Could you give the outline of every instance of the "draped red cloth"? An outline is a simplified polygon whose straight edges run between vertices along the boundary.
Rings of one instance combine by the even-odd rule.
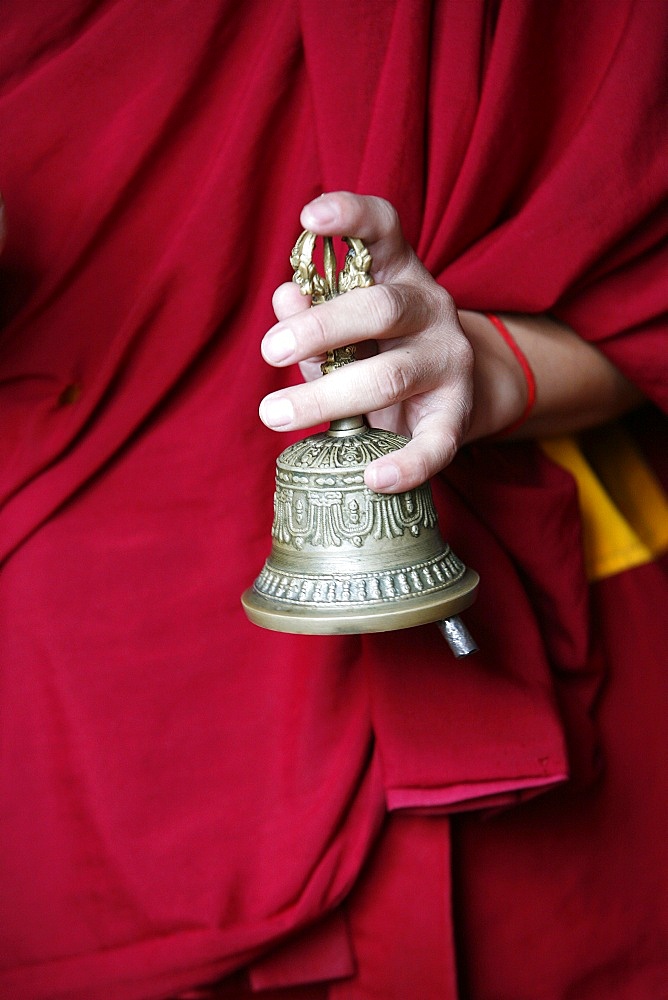
[[[0,996],[9,1000],[150,1000],[244,969],[254,990],[323,981],[333,1000],[470,997],[474,1000],[645,1000],[668,992],[668,817],[663,793],[666,647],[657,601],[666,599],[665,567],[654,563],[588,587],[573,480],[531,445],[481,445],[464,450],[434,487],[445,537],[482,578],[479,601],[466,617],[482,651],[468,663],[454,662],[433,626],[373,637],[301,637],[265,632],[247,623],[238,600],[267,556],[275,456],[286,441],[258,424],[258,399],[298,375],[266,367],[258,350],[305,202],[323,190],[344,188],[386,196],[398,207],[408,239],[462,308],[553,313],[601,348],[652,400],[660,460],[668,399],[666,316],[666,98],[668,5],[643,1],[370,0],[361,5],[177,0],[65,0],[40,6],[7,0],[0,37],[0,181],[9,223],[2,265],[0,365],[0,650]],[[453,898],[448,827],[454,826]]]

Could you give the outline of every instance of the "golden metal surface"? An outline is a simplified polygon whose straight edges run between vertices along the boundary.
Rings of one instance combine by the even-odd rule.
[[[368,250],[360,239],[352,237],[342,237],[349,249],[342,269],[337,277],[336,269],[337,265],[332,239],[328,237],[323,238],[323,251],[324,277],[319,274],[313,262],[313,257],[317,236],[313,233],[304,229],[290,254],[290,262],[294,272],[293,281],[299,285],[303,294],[310,295],[314,306],[329,300],[354,288],[371,286],[374,282],[370,272],[372,261]],[[324,375],[354,361],[356,357],[355,345],[350,345],[327,352],[327,360],[320,366]]]
[[[457,558],[440,534],[429,484],[398,494],[377,494],[364,485],[364,472],[370,461],[404,447],[408,439],[391,432],[368,427],[361,415],[335,420],[326,432],[310,436],[286,448],[277,459],[271,553],[255,583],[241,597],[248,619],[260,626],[278,631],[314,634],[377,632],[408,627],[453,617],[474,602],[479,577]],[[313,262],[316,234],[302,232],[290,256],[295,281],[315,306],[353,288],[372,285],[370,254],[359,239],[343,238],[349,249],[338,277],[332,241],[326,237],[323,250],[324,276],[319,274]],[[322,367],[325,374],[354,360],[354,346],[331,351]]]

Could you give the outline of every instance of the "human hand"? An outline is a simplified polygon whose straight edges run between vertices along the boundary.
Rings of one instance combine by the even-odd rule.
[[[362,238],[372,257],[373,287],[353,290],[313,309],[294,283],[283,284],[275,291],[273,303],[278,322],[264,337],[261,350],[266,361],[280,368],[298,362],[306,382],[272,393],[261,402],[260,417],[268,427],[283,431],[310,427],[323,422],[364,412],[370,424],[412,437],[404,449],[376,460],[366,468],[365,481],[370,488],[382,492],[399,492],[417,487],[449,463],[465,437],[471,414],[473,390],[473,349],[463,332],[452,297],[433,279],[404,238],[396,212],[389,203],[379,198],[339,192],[322,196],[304,207],[300,217],[303,227],[323,236],[348,235]],[[319,365],[327,351],[353,343],[359,346],[358,361],[321,378]]]

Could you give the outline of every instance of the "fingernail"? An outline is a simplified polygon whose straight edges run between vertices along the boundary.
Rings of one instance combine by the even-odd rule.
[[[296,346],[296,342],[295,337],[291,329],[285,327],[276,329],[265,336],[262,346],[262,352],[264,357],[269,361],[276,362],[280,362],[288,358],[294,353]]]
[[[337,211],[327,202],[318,199],[305,206],[304,213],[313,222],[318,225],[329,225],[335,223],[338,217]]]
[[[274,428],[285,426],[290,424],[294,417],[294,410],[291,402],[286,397],[266,397],[260,405],[260,417],[265,425]]]
[[[390,488],[396,485],[399,481],[399,470],[394,464],[384,464],[376,468],[369,468],[367,471],[367,485],[372,489],[378,490]]]

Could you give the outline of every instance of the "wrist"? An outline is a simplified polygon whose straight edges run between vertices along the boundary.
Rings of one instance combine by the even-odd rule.
[[[460,323],[473,349],[474,355],[473,390],[473,406],[470,424],[465,440],[469,442],[478,439],[512,432],[526,420],[533,405],[535,387],[532,374],[524,357],[504,325],[484,313],[462,310],[459,314]]]

